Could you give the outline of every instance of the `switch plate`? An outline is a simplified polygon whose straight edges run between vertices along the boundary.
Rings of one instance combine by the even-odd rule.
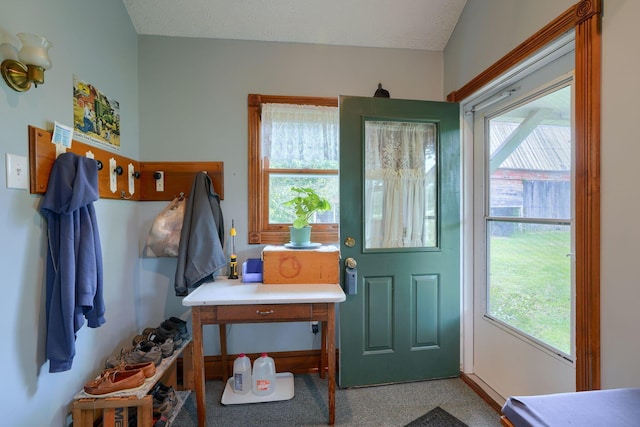
[[[7,188],[20,189],[28,190],[29,186],[28,167],[28,162],[26,157],[13,154],[6,153],[6,172]]]

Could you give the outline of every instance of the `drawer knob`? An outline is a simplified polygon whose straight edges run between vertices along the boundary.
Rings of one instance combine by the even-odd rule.
[[[266,315],[273,314],[274,312],[274,310],[263,311],[257,310],[256,309],[256,314],[261,315]]]

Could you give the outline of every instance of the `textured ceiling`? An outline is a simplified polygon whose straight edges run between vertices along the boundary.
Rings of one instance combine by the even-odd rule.
[[[137,34],[289,42],[374,47],[417,49],[443,51],[467,0],[235,0],[123,0]]]

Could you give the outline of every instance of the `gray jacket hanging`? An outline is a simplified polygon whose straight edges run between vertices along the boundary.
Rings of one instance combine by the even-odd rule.
[[[204,282],[212,280],[215,272],[226,265],[227,261],[223,250],[224,238],[224,227],[219,195],[215,191],[211,178],[205,173],[201,172],[196,175],[186,203],[184,217],[180,238],[178,257],[175,279],[175,290],[176,296],[186,296],[189,288],[195,288]]]

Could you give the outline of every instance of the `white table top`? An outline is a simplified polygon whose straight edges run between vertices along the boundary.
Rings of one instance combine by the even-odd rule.
[[[183,299],[182,304],[186,306],[219,305],[268,304],[315,303],[336,303],[345,301],[346,297],[339,284],[277,284],[245,283],[239,279],[233,280],[224,278],[202,284]]]

